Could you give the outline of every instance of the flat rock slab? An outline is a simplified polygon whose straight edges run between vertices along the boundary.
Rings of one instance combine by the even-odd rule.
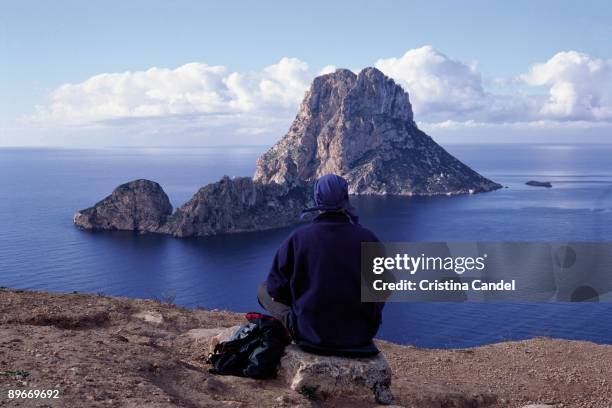
[[[236,331],[240,326],[231,326],[233,327],[205,328],[198,328],[190,330],[186,333],[188,337],[198,343],[203,343],[208,344],[209,352],[213,352],[214,348],[218,343],[229,340],[230,338]]]
[[[146,322],[152,323],[159,324],[163,323],[163,317],[160,312],[152,311],[143,311],[136,313],[132,316],[135,318],[143,320]]]
[[[330,395],[358,395],[368,398],[373,398],[377,403],[387,405],[393,403],[393,396],[390,389],[392,375],[390,367],[382,354],[373,357],[363,358],[348,358],[332,356],[323,356],[305,352],[295,345],[290,345],[285,348],[285,353],[281,360],[278,372],[278,378],[285,382],[294,390],[310,398],[324,398]],[[227,341],[240,326],[235,326],[227,328],[218,328],[208,329],[200,328],[190,330],[187,334],[190,338],[198,342],[208,342],[208,347],[211,352],[219,342]]]
[[[305,352],[295,345],[291,345],[286,348],[284,356],[281,360],[278,376],[286,381],[292,389],[309,396],[322,396],[344,394],[369,396],[373,394],[375,401],[381,404],[389,404],[393,402],[393,396],[390,390],[391,380],[391,369],[382,354],[373,357],[363,358],[347,358],[332,356],[321,356]]]
[[[186,335],[193,340],[199,343],[202,342],[208,342],[213,337],[218,335],[223,332],[227,328],[198,328],[187,331]]]
[[[526,405],[520,408],[554,408],[554,406],[553,405],[543,404],[529,404],[531,405]]]

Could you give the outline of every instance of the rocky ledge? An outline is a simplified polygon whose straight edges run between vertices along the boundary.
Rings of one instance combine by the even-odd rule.
[[[417,127],[407,93],[391,79],[375,68],[366,68],[357,75],[344,69],[315,78],[302,103],[296,117],[287,134],[258,160],[254,177],[225,178],[202,188],[172,215],[168,198],[158,184],[148,180],[137,180],[120,186],[108,197],[91,207],[75,214],[74,223],[82,229],[113,229],[165,233],[181,237],[264,230],[298,223],[300,211],[311,201],[311,184],[322,175],[333,172],[348,179],[350,194],[391,195],[412,195],[469,194],[499,189],[500,185],[485,178],[452,156]]]
[[[0,389],[59,389],[62,407],[102,406],[121,407],[371,407],[378,406],[368,388],[368,379],[385,379],[385,364],[378,365],[371,374],[359,369],[359,363],[325,359],[290,348],[282,361],[278,378],[264,381],[210,374],[204,360],[208,353],[212,338],[244,322],[241,314],[221,311],[191,310],[152,300],[137,300],[99,295],[56,294],[0,289]],[[529,405],[556,407],[606,407],[612,405],[612,346],[576,341],[537,338],[531,340],[501,343],[467,349],[423,349],[376,341],[391,372],[391,389],[396,407],[521,407]],[[346,384],[346,379],[353,376],[358,384]],[[13,403],[30,406],[26,401]]]
[[[331,396],[337,396],[342,395],[353,398],[361,397],[384,405],[388,405],[395,401],[390,389],[392,378],[391,369],[383,354],[365,358],[348,358],[333,356],[322,356],[305,352],[295,345],[288,345],[278,367],[278,378],[293,390],[301,394],[307,394],[309,399],[320,400],[327,400]],[[188,335],[212,353],[216,345],[221,342],[230,340],[233,334],[238,330],[240,325],[227,328],[211,329],[195,329],[188,331]]]

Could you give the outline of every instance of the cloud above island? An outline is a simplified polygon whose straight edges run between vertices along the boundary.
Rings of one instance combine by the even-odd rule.
[[[421,116],[432,114],[441,116],[445,115],[466,114],[483,109],[486,103],[486,94],[482,82],[481,74],[477,70],[477,63],[467,63],[450,58],[428,45],[420,48],[407,51],[404,55],[398,58],[379,59],[374,65],[388,76],[393,78],[409,91],[410,97],[417,119]]]
[[[558,122],[612,121],[612,61],[595,58],[583,53],[572,51],[558,53],[545,62],[535,64],[525,73],[513,78],[493,78],[490,82],[493,86],[487,89],[475,62],[465,62],[451,58],[429,46],[416,49],[410,50],[399,58],[379,59],[375,65],[409,90],[417,118],[427,121],[436,118],[435,124],[450,121],[463,121],[473,126],[474,122],[491,124],[524,123],[534,122],[540,124]],[[506,89],[501,90],[495,85],[503,85]]]
[[[143,118],[199,114],[207,116],[247,113],[258,111],[275,110],[281,108],[294,109],[301,98],[312,77],[307,64],[294,58],[283,58],[277,63],[256,72],[234,72],[223,66],[200,63],[188,63],[175,69],[153,68],[143,71],[98,74],[80,83],[62,85],[50,94],[50,104],[37,107],[36,119],[77,123],[82,122],[101,122],[114,119]]]
[[[63,84],[50,93],[48,102],[36,107],[33,114],[24,119],[24,123],[42,128],[68,128],[76,132],[91,128],[103,133],[109,129],[144,141],[149,133],[171,138],[189,134],[188,141],[201,136],[217,138],[232,132],[234,143],[257,144],[262,134],[269,138],[263,143],[277,139],[286,131],[312,79],[318,75],[332,72],[336,67],[331,64],[315,71],[305,62],[295,58],[284,58],[258,71],[234,71],[225,66],[194,62],[173,69],[152,67],[148,70],[98,74],[81,82]],[[517,76],[504,78],[483,78],[476,61],[465,61],[446,55],[429,45],[407,51],[399,57],[381,58],[372,64],[403,86],[409,93],[417,121],[427,129],[469,129],[483,127],[560,129],[565,126],[583,128],[604,127],[612,124],[612,62],[574,51],[559,52],[546,61],[536,63]]]
[[[586,54],[572,51],[558,53],[551,58],[547,62],[534,65],[527,74],[522,75],[521,78],[527,85],[544,87],[548,89],[549,97],[540,108],[538,113],[542,116],[550,119],[595,121],[604,120],[612,120],[612,62],[592,57]]]

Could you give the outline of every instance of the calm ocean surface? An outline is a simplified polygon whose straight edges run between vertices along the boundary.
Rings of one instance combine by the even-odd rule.
[[[72,213],[96,202],[121,183],[138,178],[154,179],[163,186],[175,207],[189,199],[198,188],[226,174],[232,176],[252,174],[256,158],[264,151],[264,147],[220,148],[115,148],[93,150],[47,149],[0,149],[0,286],[62,292],[78,291],[135,297],[174,297],[177,304],[239,311],[260,310],[255,298],[255,286],[266,276],[273,254],[290,229],[196,239],[180,240],[158,235],[139,235],[123,232],[90,233],[77,230],[72,223]],[[466,163],[486,176],[509,187],[495,192],[470,196],[422,198],[361,198],[353,200],[363,224],[373,230],[384,241],[612,241],[612,145],[455,145],[445,147]],[[379,338],[426,347],[467,347],[509,339],[521,339],[541,335],[612,343],[612,304],[530,304],[510,303],[424,304],[396,303],[387,305]],[[530,179],[551,180],[553,189],[528,187],[523,184]]]

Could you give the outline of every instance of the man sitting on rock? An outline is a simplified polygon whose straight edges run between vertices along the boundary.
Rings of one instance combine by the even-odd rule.
[[[306,351],[322,354],[349,356],[364,356],[377,354],[378,350],[372,341],[379,327],[384,303],[371,303],[361,302],[360,252],[362,242],[379,242],[372,232],[358,224],[358,219],[349,206],[348,183],[342,177],[329,173],[317,181],[314,189],[315,207],[303,211],[307,212],[318,211],[318,215],[312,222],[293,231],[276,253],[268,278],[258,287],[258,298],[260,305],[284,323],[298,345]]]

